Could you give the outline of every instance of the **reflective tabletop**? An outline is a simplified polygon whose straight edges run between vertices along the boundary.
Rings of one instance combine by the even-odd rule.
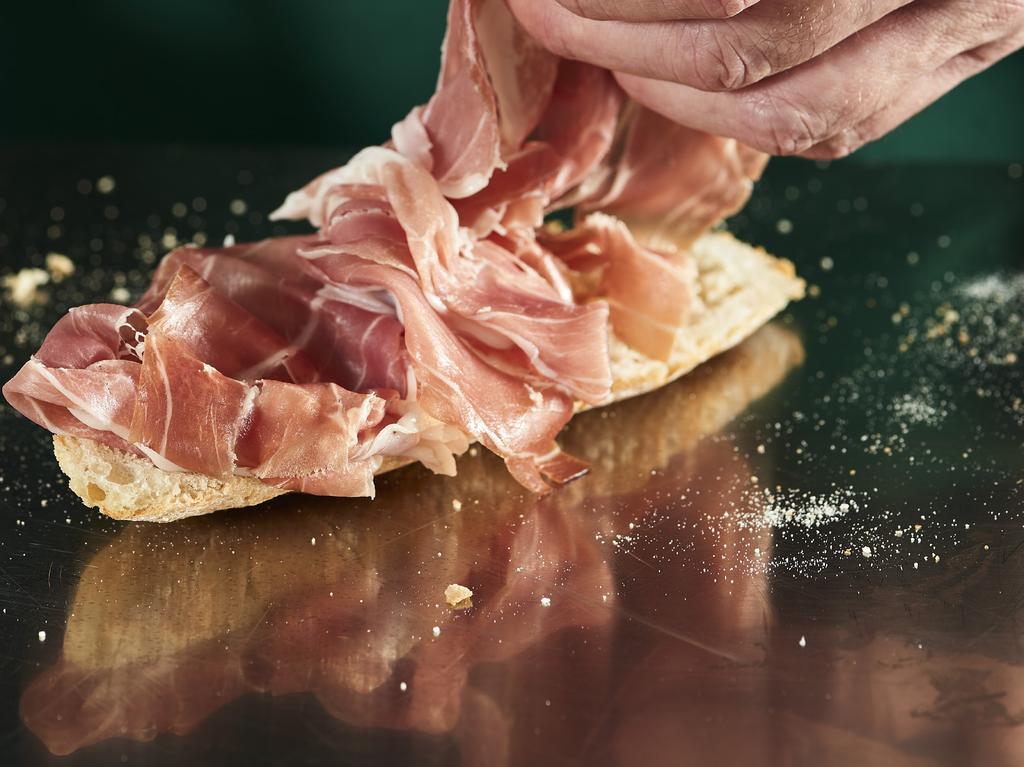
[[[23,765],[559,765],[1024,765],[1024,603],[1024,181],[1021,166],[870,166],[779,161],[771,165],[747,209],[729,224],[738,235],[793,260],[809,284],[809,297],[739,346],[659,391],[576,417],[560,441],[592,466],[588,476],[542,499],[519,489],[496,458],[474,448],[451,480],[411,467],[380,479],[375,501],[286,496],[264,506],[163,525],[117,523],[81,506],[56,468],[47,434],[0,404],[0,764]],[[0,148],[0,275],[45,264],[50,252],[68,256],[75,270],[54,268],[22,307],[7,295],[0,304],[0,377],[9,378],[69,304],[137,298],[156,260],[176,243],[251,239],[285,231],[264,218],[285,192],[345,156],[324,150],[9,145]],[[470,601],[451,607],[443,592],[453,583],[473,590]]]

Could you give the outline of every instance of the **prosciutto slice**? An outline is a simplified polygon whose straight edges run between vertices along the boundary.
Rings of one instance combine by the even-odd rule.
[[[39,351],[2,390],[13,406],[54,433],[95,439],[146,458],[165,470],[190,470],[217,477],[242,474],[285,489],[333,495],[373,495],[372,475],[385,458],[420,461],[436,472],[455,473],[455,459],[474,438],[499,455],[519,482],[537,493],[580,475],[586,467],[560,450],[555,439],[578,403],[603,404],[610,397],[609,326],[620,340],[650,358],[668,360],[695,301],[695,270],[686,250],[694,238],[744,203],[765,157],[734,142],[685,129],[628,101],[607,70],[557,58],[529,37],[501,0],[451,0],[437,91],[394,127],[387,145],[367,148],[290,195],[272,217],[309,220],[316,232],[224,248],[179,248],[164,257],[137,308],[96,305],[73,310],[55,326]],[[565,232],[543,226],[545,215],[575,205],[577,226]]]
[[[597,273],[599,293],[608,299],[612,326],[621,340],[652,359],[667,360],[696,298],[694,291],[696,270],[692,260],[684,254],[663,254],[640,244],[623,222],[605,214],[592,214],[572,230],[560,233],[550,231],[542,233],[539,241],[571,268],[583,273]]]
[[[448,26],[443,48],[441,72],[435,94],[424,108],[416,108],[392,132],[395,148],[433,173],[447,198],[465,198],[486,187],[494,171],[504,167],[506,154],[517,151],[537,124],[551,96],[559,61],[528,36],[512,15],[503,0],[452,0],[449,7]]]
[[[457,425],[503,457],[510,470],[524,485],[538,492],[547,489],[542,473],[561,480],[566,471],[554,441],[555,436],[573,414],[573,399],[568,393],[555,387],[536,388],[528,382],[498,370],[473,353],[467,344],[451,330],[428,300],[419,284],[410,276],[397,269],[351,257],[343,263],[340,258],[335,261],[331,273],[334,279],[351,284],[385,286],[399,305],[406,329],[406,343],[419,389],[418,400],[425,411],[441,422]]]
[[[619,145],[605,159],[605,163],[572,201],[583,211],[604,211],[615,215],[643,229],[649,238],[671,248],[685,248],[710,227],[740,209],[746,202],[767,161],[767,156],[733,140],[717,137],[676,124],[659,114],[631,102],[619,125]]]
[[[317,240],[307,237],[285,237],[226,248],[181,248],[170,253],[159,265],[150,288],[138,304],[141,311],[156,311],[182,266],[188,266],[220,294],[250,314],[288,343],[277,351],[284,358],[293,359],[299,354],[313,363],[318,372],[316,379],[305,375],[292,380],[301,383],[317,380],[332,381],[349,390],[389,389],[404,393],[407,383],[407,364],[402,349],[402,328],[392,305],[380,291],[358,290],[330,283],[297,252],[313,245]],[[212,325],[221,313],[210,311]],[[226,346],[227,338],[221,338],[218,345]]]

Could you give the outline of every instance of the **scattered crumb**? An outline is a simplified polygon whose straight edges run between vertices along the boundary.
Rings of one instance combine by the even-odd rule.
[[[469,606],[464,604],[469,601],[473,594],[472,590],[460,584],[450,584],[445,589],[444,594],[446,602],[452,607]]]
[[[801,648],[806,647],[807,643],[806,637],[802,634],[798,643]]]
[[[8,293],[10,301],[19,308],[28,308],[34,305],[45,303],[48,298],[48,294],[39,290],[40,287],[50,282],[50,276],[45,270],[36,268],[24,268],[14,274],[5,276],[2,281],[4,287]]]
[[[95,189],[102,194],[109,194],[116,188],[116,182],[114,178],[108,175],[100,178],[96,183]]]
[[[549,607],[551,604],[551,600],[549,597],[545,596],[540,599],[540,603],[542,607]]]
[[[56,283],[58,283],[75,273],[75,266],[73,261],[65,255],[51,251],[45,258],[45,266],[52,280]]]
[[[441,630],[439,626],[434,626],[432,629],[432,635],[436,638],[440,636],[441,632]]]
[[[462,502],[457,499],[453,499],[451,504],[454,511],[459,512],[462,508]]]
[[[47,636],[45,631],[42,630],[38,632],[38,638],[39,642],[45,642],[46,640],[46,636]]]

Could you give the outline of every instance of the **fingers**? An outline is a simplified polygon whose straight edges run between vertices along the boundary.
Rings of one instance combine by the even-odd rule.
[[[1001,42],[981,49],[961,54],[934,72],[924,76],[905,90],[905,95],[855,125],[841,129],[833,136],[820,142],[801,154],[805,158],[819,160],[831,160],[845,157],[863,146],[884,136],[950,91],[959,84],[1015,50],[1015,47]]]
[[[1014,13],[1008,18],[992,19],[992,4],[976,5],[968,0],[934,0],[928,3],[917,3],[897,11],[813,61],[736,93],[710,93],[686,86],[627,75],[617,75],[620,83],[636,100],[674,120],[711,133],[733,137],[760,150],[777,155],[799,154],[813,150],[850,152],[890,122],[904,119],[947,88],[967,76],[1021,45],[1021,29],[1024,25],[1024,3],[1002,3]],[[915,95],[914,88],[929,82],[932,91]],[[886,109],[896,103],[906,104],[902,112],[897,108]],[[879,124],[866,122],[879,114]]]
[[[734,17],[759,0],[556,0],[559,4],[578,16],[594,20],[651,21],[663,21],[705,19],[724,19]]]
[[[510,5],[523,25],[545,45],[563,57],[579,59],[620,72],[679,83],[707,91],[738,90],[808,61],[912,0],[866,0],[838,3],[833,0],[774,0],[754,4],[732,19],[715,20],[637,22],[617,20],[593,20],[568,10],[562,3],[572,4],[586,0],[510,0]],[[588,0],[611,9],[630,5],[623,0]],[[646,5],[684,2],[691,5],[705,0],[643,0]]]

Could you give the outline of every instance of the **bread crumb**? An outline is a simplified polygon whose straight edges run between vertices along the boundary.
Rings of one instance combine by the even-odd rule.
[[[453,499],[451,504],[454,511],[459,512],[462,508],[462,502],[457,499]]]
[[[50,282],[50,276],[45,270],[37,268],[24,268],[14,274],[5,276],[3,280],[3,286],[7,290],[11,302],[20,308],[28,308],[34,305],[44,303],[48,297],[46,293],[39,290],[40,287]]]
[[[60,282],[65,278],[71,276],[75,271],[75,266],[72,260],[66,255],[54,252],[46,254],[45,263],[45,267],[51,278],[55,282]]]
[[[439,626],[434,626],[432,629],[432,635],[436,638],[440,636],[441,632],[441,630]]]
[[[446,602],[453,607],[469,606],[467,603],[473,595],[472,590],[460,584],[451,584],[446,587],[444,594]]]

